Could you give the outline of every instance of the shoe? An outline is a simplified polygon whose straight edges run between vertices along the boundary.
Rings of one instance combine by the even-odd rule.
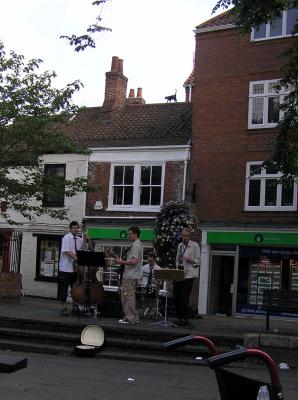
[[[129,324],[130,322],[125,318],[121,319],[118,321],[118,322],[122,324]]]
[[[182,319],[180,319],[177,323],[178,326],[186,326],[188,323],[186,320]]]
[[[69,313],[67,309],[65,307],[63,310],[62,308],[60,315],[63,316],[69,316]]]

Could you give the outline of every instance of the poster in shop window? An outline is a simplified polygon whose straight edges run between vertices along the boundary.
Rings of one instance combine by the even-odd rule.
[[[43,275],[49,277],[53,277],[54,273],[54,260],[48,260],[41,264],[45,264],[43,266],[43,271],[44,271]]]

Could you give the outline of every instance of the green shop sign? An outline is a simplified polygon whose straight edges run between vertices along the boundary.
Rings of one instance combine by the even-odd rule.
[[[254,244],[257,245],[283,245],[298,246],[298,233],[271,232],[227,232],[221,231],[223,232],[207,232],[207,242],[210,244],[227,244],[250,245]]]
[[[124,240],[128,238],[128,228],[88,228],[87,231],[88,236],[92,239],[103,239],[120,240]],[[153,241],[155,237],[155,234],[153,229],[141,229],[141,234],[140,239],[144,241]]]

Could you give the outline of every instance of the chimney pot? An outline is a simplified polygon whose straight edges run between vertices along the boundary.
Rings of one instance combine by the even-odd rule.
[[[113,56],[112,58],[111,71],[118,71],[119,69],[119,60],[118,56]],[[121,59],[122,63],[124,62]]]
[[[138,98],[142,98],[142,88],[137,88],[137,96]]]
[[[135,96],[135,94],[134,89],[130,89],[129,96],[129,98],[134,98]]]

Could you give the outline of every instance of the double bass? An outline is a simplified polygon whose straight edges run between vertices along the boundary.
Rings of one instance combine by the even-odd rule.
[[[87,265],[78,265],[81,263],[77,263],[75,267],[77,274],[77,278],[75,283],[71,290],[71,296],[74,302],[82,306],[87,306],[96,305],[100,303],[103,299],[105,294],[104,289],[102,283],[97,280],[96,276],[96,272],[97,268],[104,265],[92,265],[92,259],[96,260],[97,253],[90,250],[91,244],[89,240],[89,248],[87,248],[86,231],[84,223],[82,229],[83,240],[83,244],[82,249],[84,253],[88,252],[88,259],[86,263]]]

